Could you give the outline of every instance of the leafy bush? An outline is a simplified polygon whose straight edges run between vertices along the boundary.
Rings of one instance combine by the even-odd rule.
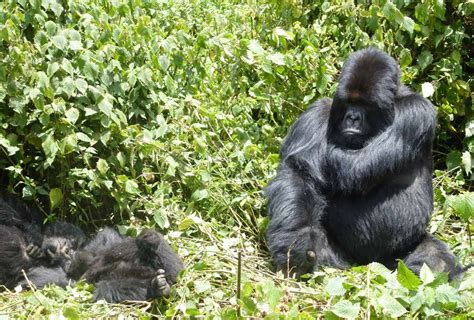
[[[464,192],[473,188],[474,114],[471,104],[472,68],[471,42],[473,1],[408,0],[384,1],[305,1],[283,0],[250,1],[74,0],[8,0],[0,3],[0,163],[2,182],[11,190],[38,201],[49,219],[66,218],[92,228],[113,222],[131,235],[144,226],[175,230],[170,236],[188,262],[191,272],[183,276],[184,287],[179,289],[169,305],[157,307],[164,312],[188,315],[215,311],[233,317],[236,308],[224,306],[233,293],[235,257],[223,264],[206,249],[212,244],[237,237],[254,243],[246,246],[248,256],[263,250],[264,202],[260,192],[275,172],[281,140],[295,118],[313,100],[333,94],[338,73],[346,57],[355,50],[369,45],[381,48],[398,58],[403,69],[403,81],[415,89],[430,94],[438,112],[439,126],[435,149],[437,203],[446,208],[445,213],[434,218],[433,231],[442,231],[448,226],[458,232],[450,240],[459,244],[456,253],[464,259],[472,253],[472,246],[466,245],[473,212],[472,194]],[[272,288],[259,275],[270,267],[263,263],[251,276],[252,288],[244,284],[242,313],[263,316],[267,301],[269,313],[313,316],[323,310],[340,317],[367,314],[395,316],[399,310],[384,309],[382,301],[396,301],[411,315],[435,315],[454,310],[460,314],[473,314],[469,304],[458,302],[460,292],[444,283],[444,289],[452,293],[443,301],[425,299],[418,308],[410,307],[413,292],[406,289],[381,289],[382,299],[377,295],[364,296],[363,278],[357,274],[342,282],[347,291],[333,299],[321,293],[311,298],[304,292],[286,311],[281,302],[295,296],[291,288],[304,285],[279,280]],[[311,290],[320,290],[316,282],[309,282]],[[211,250],[226,250],[220,243]],[[445,302],[453,307],[442,311]]]

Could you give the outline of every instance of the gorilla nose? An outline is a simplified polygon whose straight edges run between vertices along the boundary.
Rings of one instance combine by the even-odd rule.
[[[347,119],[352,121],[353,122],[359,121],[360,119],[360,115],[358,114],[348,114],[347,117]]]

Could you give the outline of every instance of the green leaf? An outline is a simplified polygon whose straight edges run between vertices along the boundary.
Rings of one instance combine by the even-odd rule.
[[[75,83],[77,90],[83,94],[85,94],[87,90],[88,86],[88,83],[84,80],[79,78],[75,80]]]
[[[257,40],[250,40],[248,45],[248,49],[252,52],[258,55],[261,55],[265,54],[265,51]]]
[[[194,225],[194,220],[188,217],[184,219],[179,223],[178,228],[181,231],[187,230],[187,229],[193,225]]]
[[[135,181],[131,180],[127,180],[125,184],[125,191],[128,193],[132,194],[136,194],[140,193],[140,191],[138,185]]]
[[[458,150],[453,150],[447,155],[446,160],[447,169],[450,170],[460,166],[462,162],[462,156],[460,151]]]
[[[474,192],[466,192],[461,194],[449,197],[448,200],[449,205],[460,218],[467,222],[474,217]]]
[[[344,281],[345,283],[345,278],[340,277],[336,277],[338,278],[329,279],[325,287],[325,290],[332,296],[341,296],[345,294],[346,290],[343,286]]]
[[[53,45],[60,50],[64,50],[66,48],[67,44],[67,40],[65,36],[61,34],[58,35],[54,36],[53,35],[52,41]]]
[[[77,121],[79,117],[79,111],[75,108],[69,108],[65,113],[65,115],[67,119],[70,123],[75,124]]]
[[[109,117],[110,117],[112,113],[113,105],[109,100],[108,98],[104,97],[100,103],[98,104],[99,110]]]
[[[58,145],[54,138],[53,134],[49,134],[42,144],[43,151],[44,151],[47,158],[46,165],[49,166],[54,160],[58,150],[59,150]]]
[[[251,297],[244,297],[241,299],[243,304],[241,305],[246,312],[247,313],[250,315],[256,314],[255,313],[257,309],[257,306]]]
[[[396,318],[400,317],[408,311],[393,297],[388,293],[386,291],[381,297],[377,299],[377,303],[381,306],[384,312],[392,317]]]
[[[410,50],[406,49],[403,49],[399,56],[400,67],[404,68],[412,64],[412,58]]]
[[[426,264],[423,264],[423,265],[420,270],[420,278],[422,282],[426,285],[427,284],[429,284],[434,281],[435,278],[433,273],[430,269]]]
[[[99,172],[103,175],[105,175],[109,169],[109,166],[107,162],[103,159],[99,159],[97,162],[97,168]]]
[[[78,51],[78,50],[82,49],[82,45],[81,41],[74,40],[70,40],[72,41],[69,41],[69,49],[74,51]]]
[[[197,280],[195,281],[194,282],[194,286],[196,293],[200,294],[208,291],[211,289],[211,286],[209,282],[207,281],[201,281]]]
[[[167,214],[165,210],[164,210],[161,209],[156,212],[155,213],[153,216],[155,222],[160,228],[161,229],[165,229],[169,228],[170,225]]]
[[[415,290],[421,285],[421,281],[411,270],[407,268],[405,264],[400,260],[398,263],[397,274],[397,278],[401,285],[406,288],[410,290]]]
[[[280,53],[276,53],[268,56],[268,59],[273,63],[277,65],[285,65],[284,56]]]
[[[342,300],[333,305],[330,310],[339,317],[348,319],[352,319],[357,317],[359,313],[360,309],[360,305],[361,304],[357,303],[354,304],[347,300]]]
[[[53,188],[52,190],[51,188],[49,195],[51,210],[53,210],[58,207],[61,203],[63,198],[63,194],[61,189],[59,188]]]
[[[170,65],[170,62],[167,56],[163,55],[162,55],[158,57],[158,62],[163,71],[167,71]]]
[[[197,202],[202,200],[208,197],[208,191],[205,189],[199,189],[195,191],[194,191],[192,195],[191,196],[191,200],[195,201]]]
[[[418,64],[420,67],[422,71],[426,68],[431,64],[433,60],[433,56],[431,52],[427,51],[423,51],[418,57]]]
[[[55,35],[57,30],[57,25],[52,21],[47,21],[44,25],[44,27],[48,35],[51,36]]]
[[[411,34],[413,34],[414,28],[415,23],[414,22],[410,17],[403,17],[403,25],[404,29],[410,33]]]

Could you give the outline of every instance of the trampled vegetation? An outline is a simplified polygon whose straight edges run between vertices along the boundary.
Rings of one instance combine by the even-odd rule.
[[[186,269],[170,298],[155,302],[123,305],[91,304],[91,287],[85,283],[65,290],[54,286],[41,290],[0,293],[0,313],[25,318],[36,316],[60,316],[76,318],[124,315],[208,316],[234,319],[238,316],[278,318],[342,318],[439,317],[465,319],[474,317],[474,271],[468,271],[462,283],[447,283],[446,275],[434,275],[426,268],[419,279],[401,265],[395,274],[377,263],[344,271],[325,269],[310,276],[307,282],[297,282],[272,273],[264,236],[266,223],[265,200],[260,192],[276,171],[280,143],[294,119],[315,99],[333,95],[341,64],[352,51],[371,45],[382,49],[398,59],[403,69],[402,81],[431,98],[438,111],[438,127],[435,145],[435,211],[430,231],[448,243],[463,264],[473,263],[472,226],[474,211],[473,175],[474,153],[474,113],[472,109],[473,61],[471,43],[474,2],[433,0],[413,1],[318,1],[276,0],[248,1],[214,0],[7,0],[0,3],[0,166],[3,187],[35,202],[42,210],[46,220],[67,219],[91,231],[106,225],[115,225],[124,234],[135,235],[146,226],[161,229],[186,262]],[[237,300],[237,252],[242,252],[241,291]]]

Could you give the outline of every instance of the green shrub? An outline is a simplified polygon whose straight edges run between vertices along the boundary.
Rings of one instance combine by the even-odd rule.
[[[90,227],[112,222],[122,224],[125,232],[133,233],[143,225],[175,230],[196,242],[201,238],[212,240],[238,236],[261,240],[265,223],[262,189],[275,172],[280,144],[293,120],[314,100],[334,93],[338,73],[346,57],[353,51],[370,45],[383,49],[398,59],[403,69],[403,82],[426,95],[433,88],[431,99],[437,108],[439,125],[435,143],[436,199],[447,213],[433,223],[436,230],[442,230],[452,212],[463,220],[448,220],[462,233],[453,241],[460,242],[472,217],[472,194],[464,192],[473,188],[474,120],[471,97],[473,61],[471,47],[473,1],[412,0],[347,1],[266,0],[262,1],[64,0],[7,0],[0,3],[0,176],[5,188],[41,202],[48,219],[66,218]],[[383,309],[394,295],[406,312],[415,315],[438,315],[444,305],[439,303],[410,310],[411,293],[406,289],[385,293],[376,300],[361,296],[348,304],[343,294],[325,309],[312,305],[307,311],[312,317],[317,310],[326,310],[328,317],[356,315],[364,307],[373,314],[395,316],[400,309]],[[250,315],[262,316],[262,299],[286,299],[288,295],[277,288],[267,289],[260,287],[249,291],[241,308]],[[203,283],[228,286],[234,279],[224,277],[219,284],[192,279],[180,293],[182,299],[191,297],[196,287],[204,294]],[[460,312],[473,312],[453,294],[450,306]],[[308,304],[306,299],[294,303],[287,314],[291,315]],[[177,242],[184,253],[202,250],[184,242]],[[227,299],[232,292],[219,286],[214,295]],[[465,245],[457,248],[462,257],[469,255],[470,247]],[[285,311],[271,301],[271,312]],[[197,309],[190,300],[189,316]],[[182,312],[175,304],[170,314]],[[236,315],[223,306],[223,314]]]

